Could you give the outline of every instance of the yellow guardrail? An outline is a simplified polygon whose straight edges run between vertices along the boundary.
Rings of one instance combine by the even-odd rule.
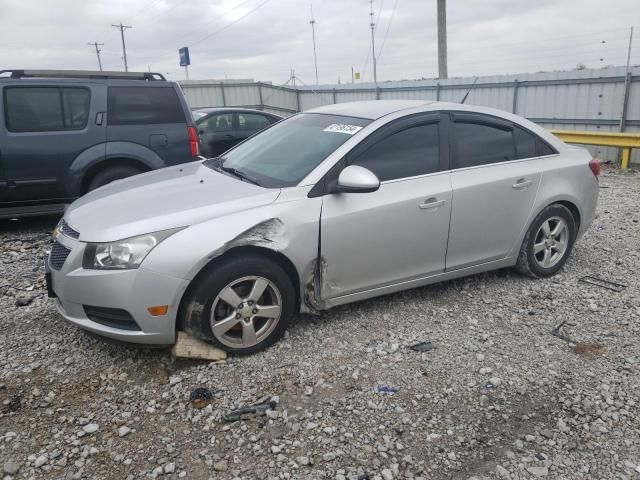
[[[621,167],[624,171],[628,168],[630,160],[632,148],[640,148],[640,133],[624,133],[608,132],[578,131],[549,130],[555,135],[562,140],[567,143],[590,145],[595,145],[621,148],[622,153],[621,160]]]

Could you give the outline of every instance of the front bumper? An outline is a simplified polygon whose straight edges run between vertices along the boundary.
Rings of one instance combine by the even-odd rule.
[[[175,324],[180,300],[188,285],[187,280],[172,277],[142,268],[131,270],[90,270],[81,268],[85,244],[60,234],[55,240],[71,251],[60,269],[52,268],[48,258],[46,272],[50,272],[49,286],[56,299],[57,310],[67,320],[79,327],[99,335],[126,342],[141,344],[168,345],[175,343]],[[92,320],[86,315],[85,306],[124,310],[130,314],[139,328],[134,330],[112,327]],[[148,312],[146,308],[160,305],[169,305],[167,315],[153,317]]]

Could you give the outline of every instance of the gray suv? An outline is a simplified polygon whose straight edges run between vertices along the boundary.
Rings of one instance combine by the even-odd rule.
[[[113,181],[146,171],[196,160],[199,152],[197,131],[180,87],[157,73],[2,70],[0,77],[0,218],[63,212],[66,205],[83,194]]]

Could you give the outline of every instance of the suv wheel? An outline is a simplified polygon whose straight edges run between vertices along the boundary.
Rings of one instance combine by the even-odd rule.
[[[98,172],[91,181],[88,186],[87,191],[91,191],[117,180],[129,177],[143,172],[135,167],[125,166],[111,166],[113,167],[108,167]]]
[[[566,262],[574,244],[576,233],[576,222],[570,211],[562,205],[555,204],[545,208],[535,219],[529,228],[522,244],[516,266],[518,271],[535,278],[540,277],[546,278],[556,274]]]
[[[208,271],[196,284],[186,302],[186,307],[181,319],[181,325],[207,341],[229,352],[244,354],[254,353],[268,347],[282,337],[293,316],[295,301],[295,291],[287,274],[278,264],[267,258],[252,254],[228,258]],[[201,304],[204,308],[195,308]]]

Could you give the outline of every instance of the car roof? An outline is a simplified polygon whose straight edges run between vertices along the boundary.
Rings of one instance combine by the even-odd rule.
[[[280,117],[276,114],[255,109],[246,108],[226,107],[205,107],[203,108],[195,108],[191,110],[194,112],[200,112],[208,114],[214,113],[235,112],[241,112],[252,113],[263,114],[275,117]]]
[[[348,116],[363,118],[374,120],[389,114],[406,109],[412,109],[418,107],[430,105],[437,102],[420,100],[370,100],[368,101],[347,102],[323,106],[306,111],[306,113],[313,113],[330,114]]]

